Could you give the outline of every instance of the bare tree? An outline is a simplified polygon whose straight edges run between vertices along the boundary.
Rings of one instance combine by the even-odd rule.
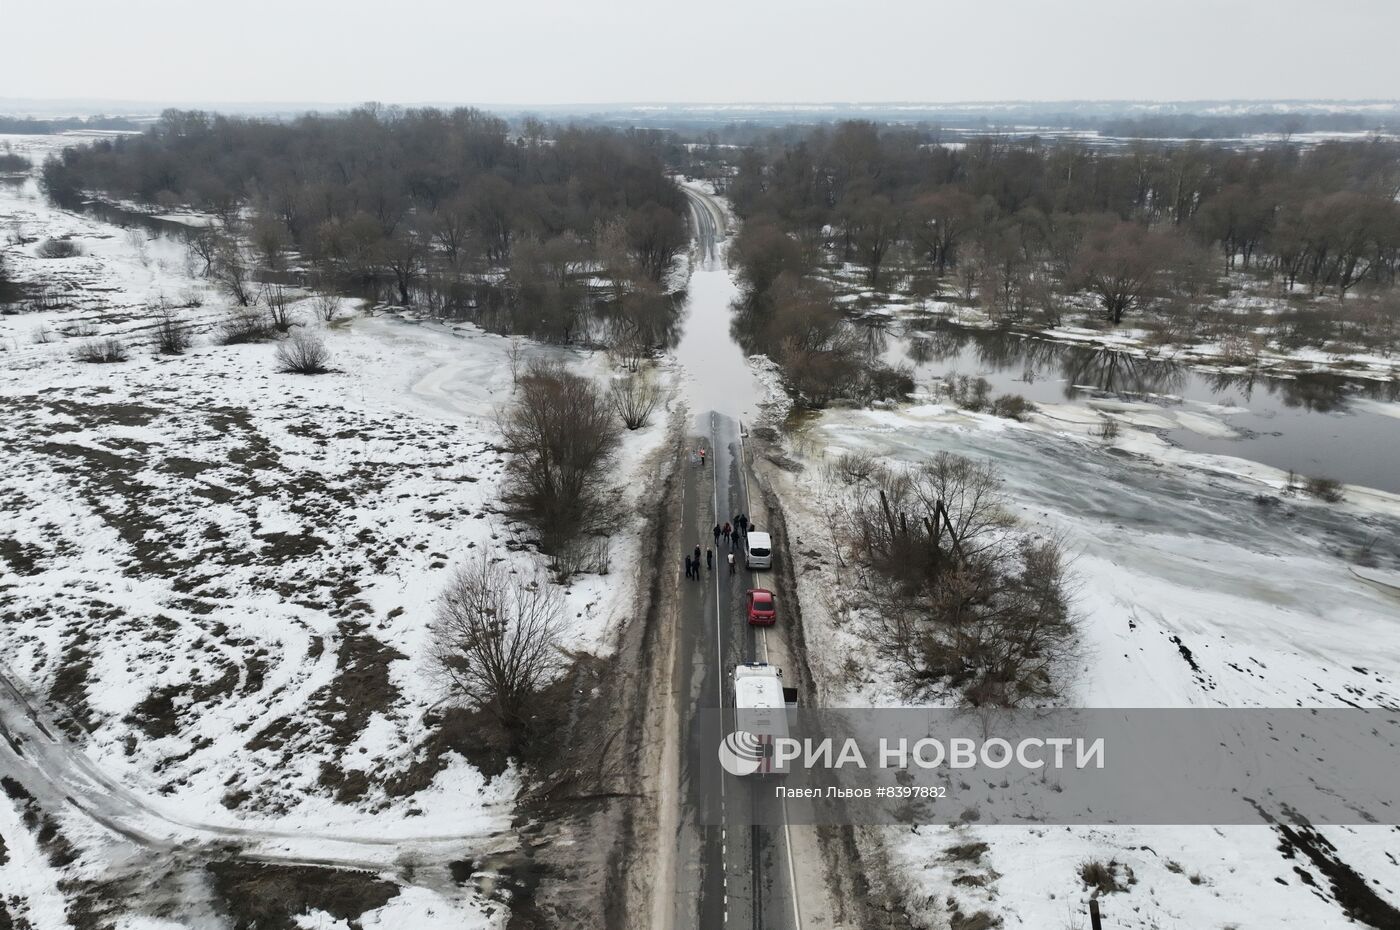
[[[609,393],[609,401],[625,427],[629,430],[635,430],[647,425],[660,399],[660,391],[654,380],[643,373],[638,373],[627,376],[614,382]]]
[[[454,268],[458,267],[466,257],[472,234],[472,221],[471,203],[465,197],[459,197],[444,204],[434,213],[431,223],[432,240],[446,257],[449,265]]]
[[[255,297],[249,261],[241,248],[230,238],[225,238],[220,242],[217,256],[212,265],[212,275],[235,300],[243,307],[251,306]]]
[[[669,209],[654,202],[650,202],[631,212],[626,221],[627,244],[632,255],[645,274],[653,281],[659,281],[686,243],[685,227],[681,217]]]
[[[219,256],[223,238],[219,232],[212,227],[205,226],[191,231],[184,238],[191,253],[203,262],[202,274],[207,276],[212,273],[215,262]]]
[[[892,248],[900,234],[900,213],[890,202],[888,198],[878,195],[859,198],[842,211],[845,230],[858,262],[865,268],[867,283],[874,287],[880,285],[880,273],[888,252]]]
[[[542,547],[548,552],[557,552],[598,516],[608,466],[618,442],[618,428],[610,406],[592,381],[566,371],[560,363],[534,360],[520,380],[517,402],[501,415],[500,428],[510,455],[505,499],[540,529]]]
[[[391,236],[387,237],[381,244],[382,262],[393,274],[399,297],[399,302],[404,306],[410,305],[412,297],[412,286],[422,274],[426,252],[424,241],[417,232],[406,224],[400,224]]]
[[[1126,313],[1139,307],[1153,295],[1161,272],[1172,263],[1178,240],[1166,233],[1149,229],[1137,223],[1100,221],[1085,235],[1075,261],[1072,280],[1091,291],[1097,296],[1110,321],[1117,326]]]
[[[260,297],[267,311],[270,323],[278,332],[287,333],[296,323],[296,314],[291,308],[292,299],[289,291],[285,286],[274,284],[263,284],[260,290]]]
[[[473,708],[489,713],[507,733],[518,735],[528,726],[536,697],[560,667],[561,597],[542,575],[523,576],[480,554],[456,571],[438,603],[431,631],[431,659],[436,670],[443,676],[453,694]]]
[[[264,267],[274,270],[282,270],[284,262],[284,254],[288,246],[286,233],[281,222],[272,216],[264,214],[254,221],[250,233],[250,239],[262,261]]]
[[[513,385],[519,384],[520,369],[524,356],[524,339],[518,335],[512,335],[509,340],[507,351]]]

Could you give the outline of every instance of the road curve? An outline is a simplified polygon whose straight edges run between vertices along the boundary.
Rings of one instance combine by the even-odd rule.
[[[714,196],[694,185],[684,184],[680,187],[688,199],[697,250],[704,264],[708,266],[722,261],[719,246],[727,237],[728,222],[724,209]]]

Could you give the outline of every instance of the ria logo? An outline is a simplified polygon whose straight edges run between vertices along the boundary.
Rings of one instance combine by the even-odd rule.
[[[741,777],[753,774],[761,769],[765,756],[763,743],[755,734],[744,731],[736,731],[725,737],[719,745],[718,753],[720,764],[725,771],[732,775]]]

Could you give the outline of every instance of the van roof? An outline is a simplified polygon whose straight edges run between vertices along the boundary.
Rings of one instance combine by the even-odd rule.
[[[750,546],[769,547],[771,543],[770,536],[767,532],[752,531],[747,534],[748,542]]]
[[[735,707],[744,709],[780,708],[785,706],[781,679],[776,676],[735,676]]]

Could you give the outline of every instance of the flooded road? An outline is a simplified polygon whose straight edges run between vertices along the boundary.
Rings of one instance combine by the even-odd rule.
[[[730,335],[731,304],[739,292],[725,259],[727,248],[727,217],[716,199],[699,188],[683,187],[691,205],[693,224],[697,231],[695,264],[687,290],[687,300],[680,326],[681,334],[673,355],[686,370],[688,382],[683,394],[697,420],[710,410],[743,422],[751,422],[759,412],[758,404],[765,396],[765,387],[754,376],[743,351]]]

